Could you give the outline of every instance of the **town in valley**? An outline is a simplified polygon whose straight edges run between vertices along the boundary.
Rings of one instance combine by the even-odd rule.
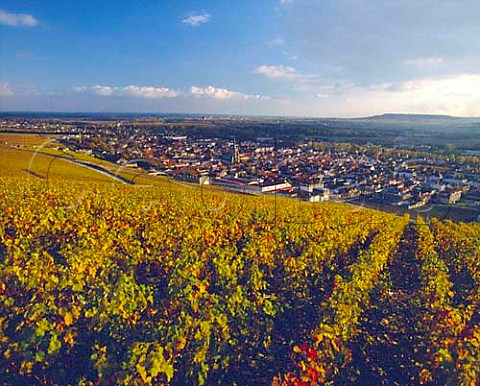
[[[392,131],[398,136],[398,128],[392,129],[387,126],[382,137],[383,143],[366,135],[362,141],[346,137],[344,143],[314,134],[324,132],[327,125],[323,122],[323,130],[313,130],[312,122],[299,120],[226,117],[152,117],[92,118],[3,116],[0,128],[2,132],[47,133],[61,146],[64,154],[83,153],[115,163],[126,168],[143,170],[151,177],[166,176],[175,180],[207,186],[217,186],[244,194],[266,194],[289,197],[313,203],[336,201],[401,213],[407,212],[428,217],[448,218],[458,221],[478,221],[480,214],[480,150],[456,149],[452,143],[430,145],[417,139],[417,143],[408,144],[385,140]],[[346,131],[340,127],[337,131],[341,135]],[[102,170],[102,165],[90,165]],[[289,130],[297,135],[288,135]],[[252,131],[249,127],[260,127]],[[307,130],[297,129],[299,125]]]

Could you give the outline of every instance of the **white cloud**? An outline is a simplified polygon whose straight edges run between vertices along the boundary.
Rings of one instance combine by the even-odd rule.
[[[192,26],[198,26],[202,24],[204,24],[210,21],[211,20],[211,16],[207,13],[203,13],[201,14],[194,14],[182,20],[182,23],[191,25]]]
[[[296,71],[295,68],[287,66],[281,65],[261,65],[255,69],[255,73],[263,75],[270,78],[277,78],[291,80],[299,79],[304,77]]]
[[[129,95],[142,98],[148,98],[152,99],[161,98],[173,98],[179,96],[180,92],[164,87],[150,87],[128,86],[123,88],[124,92]]]
[[[475,73],[462,73],[439,76],[432,76],[404,81],[360,86],[348,81],[321,85],[305,90],[305,94],[292,99],[287,107],[278,105],[277,114],[283,114],[307,116],[354,117],[366,116],[391,112],[400,113],[442,114],[456,116],[480,117],[480,72]]]
[[[189,91],[174,90],[164,87],[143,86],[143,87],[133,85],[122,87],[100,85],[96,85],[91,88],[92,93],[105,97],[114,96],[123,96],[147,99],[172,98],[182,96],[204,97],[222,101],[227,100],[238,100],[257,99],[268,100],[272,98],[260,95],[252,95],[226,89],[227,88],[218,88],[211,86],[204,87],[192,86]],[[77,92],[84,92],[89,90],[83,86],[77,86],[72,89]]]
[[[79,92],[77,93],[84,92],[88,89],[87,88],[86,86],[75,86],[72,88],[74,92]]]
[[[412,66],[429,67],[436,66],[440,65],[444,63],[444,59],[441,57],[417,57],[419,58],[415,58],[404,61],[405,66],[406,65]]]
[[[480,73],[476,74],[460,74],[411,80],[394,84],[384,84],[362,88],[358,87],[348,88],[342,98],[350,99],[348,107],[348,113],[354,115],[367,115],[386,112],[445,114],[460,116],[480,116]]]
[[[95,94],[103,96],[130,96],[138,98],[154,99],[163,98],[173,98],[179,96],[181,93],[178,91],[170,89],[165,87],[141,86],[137,86],[131,85],[123,87],[116,87],[100,85],[96,85],[92,87],[92,90]],[[81,86],[79,91],[84,91]]]
[[[92,87],[93,92],[99,95],[104,96],[108,96],[113,95],[114,92],[116,88],[114,87],[98,85],[96,85]]]
[[[202,96],[211,98],[219,100],[240,99],[269,99],[269,97],[258,95],[252,95],[241,93],[242,92],[233,91],[223,88],[216,88],[212,86],[208,86],[204,88],[199,87],[195,86],[191,86],[190,93],[194,96]]]
[[[30,97],[41,96],[46,94],[45,90],[44,90],[33,84],[25,83],[16,83],[10,84],[12,83],[3,82],[5,83],[0,83],[0,97]]]
[[[33,27],[39,24],[38,23],[37,19],[33,16],[29,14],[17,13],[11,13],[1,10],[0,11],[0,24],[11,26],[22,26]]]
[[[0,97],[9,97],[14,95],[14,93],[10,86],[8,84],[4,83],[2,84],[0,84]]]
[[[280,5],[281,6],[285,6],[292,3],[294,1],[292,0],[281,0],[279,1]]]

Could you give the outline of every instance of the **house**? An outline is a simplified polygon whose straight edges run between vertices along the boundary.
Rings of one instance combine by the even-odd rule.
[[[300,191],[312,193],[316,189],[324,188],[324,185],[322,179],[318,177],[313,177],[306,180],[300,181],[298,184]]]
[[[298,196],[301,200],[309,202],[324,202],[329,200],[330,198],[330,193],[329,189],[324,188],[320,188],[318,189],[314,189],[313,192],[309,192],[302,190],[299,191]]]
[[[199,170],[191,169],[184,169],[182,170],[174,170],[169,173],[174,179],[183,181],[187,182],[196,183],[203,185],[210,185],[210,177],[208,172]]]
[[[276,179],[272,178],[273,179],[267,179],[260,183],[260,184],[261,193],[275,193],[281,191],[290,190],[292,189],[292,185],[288,182],[284,180],[280,179]]]
[[[457,203],[460,199],[462,194],[462,191],[458,189],[455,189],[449,192],[440,192],[437,196],[437,201],[440,203],[447,205],[453,205]]]
[[[221,186],[239,192],[253,194],[260,194],[261,190],[259,186],[259,181],[255,179],[251,179],[241,178],[230,176],[219,177],[215,178],[211,181],[213,185]]]

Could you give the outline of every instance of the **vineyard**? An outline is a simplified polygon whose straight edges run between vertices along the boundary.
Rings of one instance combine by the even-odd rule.
[[[142,187],[103,182],[44,181],[33,178],[2,177],[0,181],[0,379],[4,385],[144,385],[199,385],[203,384],[278,385],[356,384],[361,385],[477,385],[480,377],[480,225],[434,221],[426,223],[371,210],[336,204],[311,204],[267,196],[253,197],[183,186],[165,181],[154,186]]]

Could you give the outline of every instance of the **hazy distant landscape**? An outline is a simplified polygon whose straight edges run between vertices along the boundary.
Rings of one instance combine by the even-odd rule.
[[[24,118],[37,119],[55,119],[73,124],[77,123],[92,124],[97,120],[101,125],[107,125],[112,122],[123,122],[127,125],[133,125],[174,133],[179,135],[204,136],[224,138],[253,139],[260,137],[270,137],[274,140],[294,141],[299,140],[317,140],[358,143],[363,144],[370,143],[394,146],[399,145],[415,146],[422,145],[442,148],[448,143],[461,150],[480,150],[480,118],[414,114],[387,114],[362,118],[349,119],[333,118],[303,118],[235,116],[186,114],[82,113],[1,113],[0,117],[20,119]],[[19,130],[19,128],[3,126],[2,130]]]
[[[336,384],[381,385],[386,382],[473,385],[478,379],[479,336],[478,304],[479,224],[478,159],[455,154],[333,142],[293,141],[248,141],[154,133],[156,125],[144,120],[137,126],[123,119],[95,116],[78,118],[7,118],[9,131],[0,134],[0,326],[4,335],[0,342],[0,378],[6,385],[27,384],[210,384],[307,385]],[[403,216],[387,213],[399,199],[411,208]],[[190,117],[159,123],[172,130]]]

